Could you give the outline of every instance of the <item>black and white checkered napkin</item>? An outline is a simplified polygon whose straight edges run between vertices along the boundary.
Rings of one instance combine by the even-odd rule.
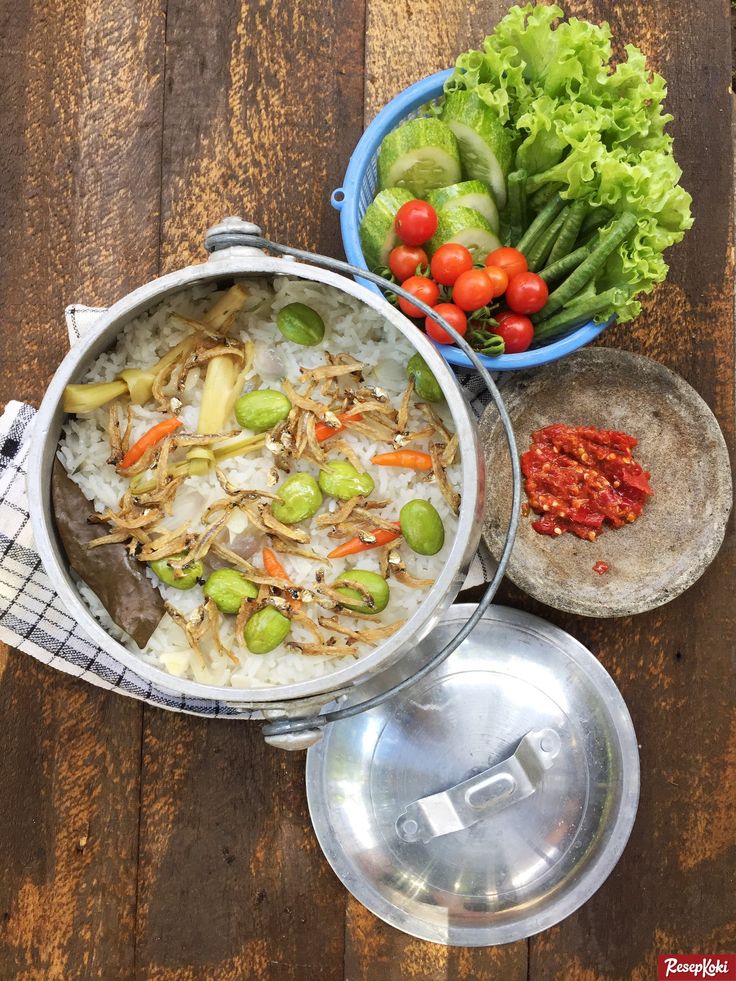
[[[21,402],[10,402],[0,418],[0,641],[54,667],[94,684],[167,709],[210,717],[236,717],[243,714],[237,704],[192,697],[176,691],[176,680],[173,676],[171,689],[157,687],[123,665],[86,635],[66,609],[50,583],[34,547],[29,519],[26,486],[26,463],[36,410]],[[91,328],[104,310],[76,305],[66,310],[69,339],[72,344]],[[487,393],[479,394],[483,385],[477,377],[471,375],[461,380],[472,401],[473,408],[479,415],[488,400]],[[484,582],[488,577],[487,557],[479,555],[472,567],[465,584],[466,588]],[[238,693],[233,689],[234,703]]]

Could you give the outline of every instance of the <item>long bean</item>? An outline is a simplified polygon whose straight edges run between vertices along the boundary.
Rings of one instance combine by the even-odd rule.
[[[510,174],[507,180],[508,212],[508,220],[510,244],[515,245],[521,237],[527,224],[527,204],[525,187],[527,175],[526,170],[520,169]]]
[[[529,199],[529,205],[533,211],[538,212],[561,190],[564,185],[558,182],[550,182],[535,192]]]
[[[545,264],[547,257],[559,236],[567,218],[569,206],[566,206],[544,232],[539,235],[536,241],[527,252],[527,262],[529,270],[536,271]]]
[[[563,201],[557,193],[545,206],[534,219],[525,232],[515,247],[525,255],[529,249],[539,236],[555,219],[564,206]]]
[[[544,320],[535,327],[534,342],[546,341],[557,335],[587,322],[607,308],[615,306],[625,301],[628,295],[627,291],[618,287],[614,287],[602,293],[592,296],[586,296],[568,306],[556,314]]]
[[[587,257],[557,288],[549,297],[543,311],[546,318],[562,308],[585,286],[604,264],[609,256],[623,241],[637,224],[637,216],[631,212],[624,212],[606,234],[602,237]]]
[[[548,284],[557,280],[574,269],[588,256],[591,251],[589,247],[583,246],[557,260],[556,262],[547,264],[539,273],[540,277]]]
[[[606,208],[601,206],[589,210],[583,221],[578,234],[581,238],[591,232],[596,230],[606,224],[612,218],[612,213]]]
[[[547,258],[547,263],[552,263],[566,255],[572,250],[578,237],[581,225],[588,210],[588,204],[583,200],[576,200],[570,206],[567,212],[565,222]]]

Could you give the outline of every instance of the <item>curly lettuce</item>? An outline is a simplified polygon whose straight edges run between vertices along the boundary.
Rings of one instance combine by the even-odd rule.
[[[516,168],[527,172],[527,194],[542,196],[546,187],[559,191],[563,199],[585,201],[610,212],[610,224],[625,212],[633,212],[638,220],[634,230],[609,258],[595,280],[595,289],[601,293],[616,287],[619,303],[597,315],[601,320],[615,313],[620,321],[629,321],[641,311],[635,295],[648,292],[666,277],[668,267],[661,253],[680,240],[692,224],[691,197],[679,183],[681,172],[672,154],[672,138],[665,130],[672,118],[663,107],[667,89],[664,77],[647,69],[644,53],[632,45],[625,46],[626,60],[612,62],[611,33],[607,23],[598,25],[574,18],[566,19],[559,5],[513,6],[483,43],[483,49],[462,54],[445,86],[446,92],[471,88],[497,114],[513,138]]]

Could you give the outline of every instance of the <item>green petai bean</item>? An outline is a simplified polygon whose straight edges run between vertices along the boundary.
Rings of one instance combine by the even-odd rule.
[[[274,517],[279,521],[288,525],[295,524],[313,516],[317,512],[323,501],[322,494],[316,480],[309,474],[301,472],[292,475],[284,481],[277,491],[279,499],[273,501],[271,508]]]
[[[428,556],[435,555],[443,547],[445,536],[444,526],[440,515],[430,502],[422,499],[413,499],[405,504],[401,509],[399,518],[402,535],[411,549],[418,554]]]
[[[323,493],[340,500],[349,500],[354,497],[359,496],[367,497],[373,490],[375,485],[372,477],[367,473],[360,473],[350,462],[341,460],[327,461],[321,470],[318,481],[319,487]]]
[[[269,389],[263,389],[250,392],[238,398],[234,407],[234,411],[236,419],[241,428],[251,430],[257,433],[261,433],[271,429],[280,422],[288,417],[292,407],[289,399],[281,392]]]
[[[291,628],[291,621],[272,606],[265,606],[252,615],[247,622],[244,629],[244,640],[249,651],[254,654],[266,654],[278,647],[287,637]]]
[[[443,392],[433,373],[419,353],[415,353],[408,361],[406,369],[406,375],[408,379],[413,379],[415,392],[423,401],[436,403],[444,400]]]
[[[204,568],[202,561],[196,561],[182,564],[181,569],[176,566],[185,559],[185,552],[170,557],[154,560],[148,563],[151,569],[161,581],[168,585],[181,590],[187,590],[194,587],[203,574]]]
[[[314,346],[320,343],[324,338],[325,328],[324,322],[317,312],[303,303],[296,302],[287,305],[278,311],[276,321],[278,329],[286,339],[303,346]]]
[[[203,589],[205,597],[212,599],[220,611],[227,614],[237,614],[244,599],[255,599],[258,595],[258,588],[254,583],[247,579],[243,573],[233,568],[221,568],[213,571],[208,578]]]
[[[344,596],[346,600],[341,600],[341,605],[352,611],[365,614],[377,614],[383,611],[388,604],[390,596],[389,586],[385,579],[377,573],[367,570],[354,569],[345,571],[338,581],[351,582],[355,583],[368,593],[370,600],[361,591],[345,586],[336,587],[335,591]]]

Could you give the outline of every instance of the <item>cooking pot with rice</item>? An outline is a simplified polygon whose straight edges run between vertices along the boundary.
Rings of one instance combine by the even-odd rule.
[[[229,218],[207,235],[210,260],[144,285],[104,312],[92,334],[74,346],[54,376],[38,413],[27,475],[35,546],[60,597],[92,640],[161,691],[232,706],[240,718],[265,719],[264,737],[276,747],[307,751],[307,794],[312,822],[324,854],[348,889],[379,917],[412,935],[444,944],[483,945],[517,940],[557,922],[586,900],[608,875],[629,836],[638,796],[636,737],[623,700],[599,662],[570,636],[527,614],[489,605],[508,561],[520,510],[519,462],[508,416],[487,369],[475,364],[496,405],[510,452],[514,486],[507,538],[497,569],[478,606],[450,609],[481,537],[485,478],[474,419],[454,375],[421,332],[383,298],[336,272],[372,277],[355,267],[266,241],[255,226]],[[264,249],[304,261],[267,256]]]
[[[34,538],[44,566],[64,603],[93,640],[141,676],[169,692],[225,702],[247,718],[304,719],[336,700],[342,711],[403,685],[438,659],[429,635],[457,594],[479,543],[484,499],[484,467],[473,416],[452,372],[421,332],[387,301],[330,268],[352,272],[346,264],[264,242],[257,226],[228,218],[208,232],[209,261],[164,276],[133,291],[102,314],[93,332],[72,347],[50,383],[37,417],[28,480]],[[311,729],[302,737],[279,737],[279,745],[306,745],[315,738]],[[264,253],[266,243],[271,250],[313,260],[297,262]],[[482,606],[487,607],[504,562]],[[496,388],[483,371],[502,414]],[[509,549],[519,500],[510,526]]]

